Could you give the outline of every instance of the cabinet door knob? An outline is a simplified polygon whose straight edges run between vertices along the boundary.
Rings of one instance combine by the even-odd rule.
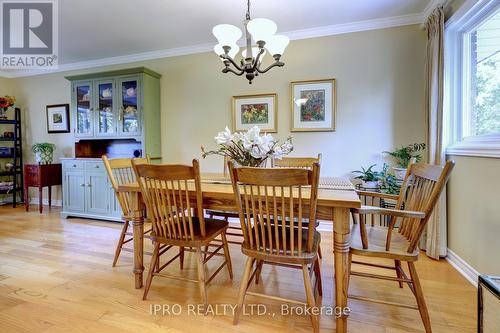
[[[91,184],[89,183],[85,185],[88,187],[91,187]]]
[[[99,165],[96,165],[95,168],[99,168]]]
[[[86,185],[83,183],[79,185],[82,187],[84,187]]]
[[[72,167],[76,168],[78,166],[75,164],[74,163]]]

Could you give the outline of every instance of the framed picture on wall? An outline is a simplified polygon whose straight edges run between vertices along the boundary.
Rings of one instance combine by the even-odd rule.
[[[264,132],[277,132],[277,94],[271,94],[248,95],[238,96],[233,96],[232,101],[232,108],[233,130],[236,131],[245,131],[256,125]]]
[[[69,104],[59,104],[55,105],[46,105],[47,121],[47,129],[48,133],[70,133],[69,108]]]
[[[291,82],[291,95],[292,99],[291,104],[291,132],[300,131],[335,131],[336,111],[336,83],[335,79],[326,79],[324,80],[300,81]]]

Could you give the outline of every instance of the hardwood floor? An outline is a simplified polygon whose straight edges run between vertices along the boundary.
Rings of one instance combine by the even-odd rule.
[[[230,245],[235,277],[231,283],[226,271],[218,274],[208,287],[208,301],[219,314],[197,315],[187,312],[188,304],[200,302],[198,287],[191,283],[160,278],[153,280],[147,301],[142,301],[142,290],[135,290],[132,271],[132,253],[123,252],[115,269],[111,267],[115,245],[120,233],[121,224],[80,219],[61,220],[58,209],[46,210],[40,215],[34,208],[27,214],[22,206],[16,209],[4,206],[0,210],[0,332],[42,332],[46,333],[63,332],[219,332],[313,332],[308,315],[280,315],[280,302],[265,299],[268,313],[264,315],[242,315],[238,326],[233,326],[231,313],[221,315],[223,304],[235,304],[245,259],[237,245]],[[476,289],[471,285],[445,261],[437,262],[424,257],[416,263],[429,309],[433,332],[476,332]],[[419,313],[414,310],[350,300],[349,332],[377,333],[424,332]],[[282,297],[305,299],[301,270],[263,266],[261,285],[253,286],[251,290],[277,292]],[[390,281],[376,281],[353,277],[350,293],[394,301],[412,298],[408,288],[393,288]],[[323,289],[322,305],[333,305],[333,266],[331,233],[323,232],[322,237],[323,260],[322,265]],[[171,313],[179,309],[171,307],[178,302],[184,310],[180,315],[151,314],[151,305],[170,306]],[[194,255],[187,253],[185,259],[183,275],[196,277],[196,264]],[[334,316],[321,315],[321,332],[332,332],[335,328]],[[168,267],[173,273],[182,274],[175,264]],[[209,267],[214,268],[219,264],[217,257]],[[246,302],[251,303],[256,299],[248,295]],[[150,259],[146,256],[146,269]],[[149,251],[151,244],[146,241]]]

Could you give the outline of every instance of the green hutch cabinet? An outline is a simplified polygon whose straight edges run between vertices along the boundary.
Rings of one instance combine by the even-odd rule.
[[[120,221],[121,212],[108,179],[104,166],[99,157],[113,151],[116,155],[109,154],[109,158],[118,157],[148,156],[153,160],[157,160],[161,157],[160,108],[160,74],[143,67],[120,70],[71,76],[66,77],[71,83],[71,117],[75,143],[75,158],[62,158],[63,170],[63,209],[61,213],[62,217],[75,216]]]

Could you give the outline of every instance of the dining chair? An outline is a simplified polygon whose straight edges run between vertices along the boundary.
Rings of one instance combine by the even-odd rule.
[[[118,192],[118,187],[123,184],[135,182],[136,180],[135,174],[133,170],[130,158],[122,158],[110,159],[104,154],[102,158],[107,174],[122,212],[122,219],[124,222],[122,229],[116,248],[112,266],[115,267],[122,250],[129,251],[129,250],[123,246],[133,240],[133,232],[127,232],[132,218],[130,211],[130,198],[128,193],[122,192]],[[135,161],[138,164],[150,164],[149,156],[145,158],[136,158]],[[150,228],[143,233],[146,235],[152,230]],[[132,236],[126,240],[126,236]]]
[[[312,169],[313,163],[321,163],[321,152],[315,157],[283,157],[280,159],[272,159],[271,163],[273,168],[283,167],[290,168],[299,168]]]
[[[428,221],[454,167],[454,161],[447,161],[444,166],[439,166],[421,163],[411,164],[406,175],[395,209],[390,209],[371,206],[363,206],[358,209],[351,209],[354,216],[359,218],[359,223],[354,223],[352,233],[353,237],[349,257],[349,267],[350,275],[355,276],[388,280],[398,282],[400,288],[403,288],[403,283],[407,283],[416,300],[417,306],[373,299],[361,296],[349,295],[349,298],[359,300],[399,306],[419,310],[426,333],[432,333],[429,316],[419,278],[414,264],[419,259],[419,243]],[[397,276],[391,276],[352,271],[350,266],[354,263],[385,269],[394,270]],[[388,227],[378,226],[367,226],[366,219],[367,215],[382,215],[391,217]],[[352,260],[352,255],[374,258],[388,259],[394,262],[394,266],[384,265]],[[409,276],[404,271],[402,261],[408,264]]]
[[[299,168],[312,170],[314,163],[318,163],[321,164],[321,152],[315,157],[284,157],[280,159],[272,159],[272,167],[277,168]],[[319,244],[318,250],[319,258],[322,259],[321,247]],[[303,219],[303,227],[307,227],[308,223],[309,223],[307,219]],[[319,225],[319,221],[316,221],[316,227],[320,226]],[[295,223],[297,223],[296,218],[295,219]]]
[[[214,218],[221,219],[225,220],[227,222],[231,221],[228,219],[238,219],[239,217],[238,212],[217,210],[206,210],[206,214],[212,219]],[[227,236],[231,236],[233,240],[228,240],[229,243],[241,245],[243,240],[242,235],[241,229],[239,225],[235,225],[229,224],[228,230],[226,233]],[[223,176],[228,178],[228,165],[229,159],[226,155],[224,158]]]
[[[237,325],[241,312],[245,296],[250,295],[278,300],[284,302],[303,303],[299,301],[256,292],[248,291],[249,286],[258,273],[262,263],[302,269],[306,298],[306,306],[316,307],[315,292],[316,288],[321,293],[320,269],[318,257],[318,248],[320,241],[320,234],[316,230],[316,223],[309,223],[307,229],[302,226],[304,218],[308,218],[310,222],[315,222],[320,167],[318,162],[313,165],[312,170],[287,168],[251,168],[247,167],[235,168],[232,163],[228,164],[244,239],[241,249],[247,257],[245,268],[240,285],[239,293],[233,323]],[[313,312],[311,319],[314,332],[319,332],[319,325],[318,316]],[[297,226],[288,222],[293,220],[296,215],[298,222]],[[314,273],[316,279],[314,287],[311,280]]]
[[[226,231],[229,224],[225,221],[205,218],[203,213],[199,161],[194,159],[191,166],[185,165],[149,165],[132,162],[146,207],[147,214],[152,223],[153,229],[150,234],[154,247],[153,256],[150,264],[148,276],[145,285],[143,299],[146,299],[154,276],[158,276],[198,283],[203,303],[207,305],[207,298],[206,285],[226,266],[231,280],[233,276],[228,244],[226,237]],[[198,280],[167,274],[160,272],[176,259],[180,258],[181,268],[183,270],[184,254],[185,249],[194,248],[196,253]],[[207,261],[216,256],[223,256],[225,261],[207,278],[205,270]],[[160,266],[160,257],[174,246],[179,248],[178,254],[164,264]],[[204,259],[202,248],[207,246],[219,236],[221,237],[220,245]],[[218,252],[223,248],[223,254]]]

